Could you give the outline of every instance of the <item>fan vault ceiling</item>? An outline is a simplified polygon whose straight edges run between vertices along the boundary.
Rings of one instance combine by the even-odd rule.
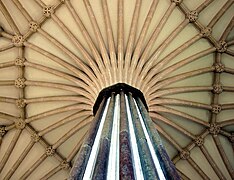
[[[66,179],[86,132],[93,117],[92,109],[99,92],[104,88],[117,83],[122,82],[137,88],[142,91],[149,107],[149,113],[164,142],[166,148],[182,179],[234,179],[234,157],[233,153],[234,133],[234,83],[233,79],[234,69],[234,13],[233,0],[199,0],[195,1],[185,0],[153,0],[149,1],[137,0],[60,0],[0,0],[0,137],[0,179],[27,179],[33,178],[52,179]]]

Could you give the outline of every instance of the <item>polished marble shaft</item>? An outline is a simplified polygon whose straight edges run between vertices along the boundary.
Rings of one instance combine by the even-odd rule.
[[[134,179],[138,180],[148,179],[146,180],[180,179],[177,173],[174,165],[167,154],[159,135],[152,122],[145,107],[140,98],[132,94],[121,89],[120,91],[112,92],[109,97],[104,97],[97,111],[93,121],[79,152],[72,168],[69,179],[93,179],[97,180],[110,179],[123,179],[129,180]]]

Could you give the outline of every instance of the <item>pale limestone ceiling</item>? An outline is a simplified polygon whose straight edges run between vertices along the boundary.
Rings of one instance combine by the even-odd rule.
[[[0,179],[38,178],[65,179],[70,171],[67,165],[71,165],[92,119],[92,107],[98,94],[103,88],[119,82],[124,82],[141,90],[144,94],[149,107],[150,114],[163,139],[169,154],[180,173],[183,179],[200,179],[208,177],[212,179],[230,179],[234,177],[233,171],[234,165],[233,147],[234,113],[234,59],[233,0],[198,0],[194,1],[184,0],[181,5],[179,0],[172,1],[168,0],[151,1],[131,0],[89,0],[69,0],[0,0],[0,24],[2,28],[0,32],[0,125],[4,126],[6,133],[2,132],[0,152]],[[16,57],[26,60],[23,67],[19,62],[15,63]],[[20,84],[23,77],[27,80]],[[54,153],[49,147],[55,148]]]

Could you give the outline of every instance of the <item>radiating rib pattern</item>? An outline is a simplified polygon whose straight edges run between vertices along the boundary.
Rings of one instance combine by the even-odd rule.
[[[166,148],[182,179],[234,179],[234,158],[233,154],[234,132],[234,83],[233,79],[234,71],[234,17],[233,13],[234,9],[233,0],[201,0],[197,1],[181,0],[152,0],[148,1],[138,0],[32,0],[0,0],[0,179],[30,178],[35,177],[46,179],[66,178],[73,164],[73,160],[80,148],[87,131],[93,118],[92,108],[98,95],[101,90],[117,83],[125,83],[140,90],[146,99],[150,116],[153,121],[153,128],[157,128],[165,144]]]

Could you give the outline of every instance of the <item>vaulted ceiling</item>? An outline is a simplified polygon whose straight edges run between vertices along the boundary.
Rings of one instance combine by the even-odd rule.
[[[66,179],[87,130],[93,118],[92,109],[99,92],[104,88],[117,83],[122,82],[137,88],[143,93],[149,107],[149,113],[164,142],[164,144],[182,179],[234,179],[234,153],[233,149],[234,137],[234,31],[234,9],[233,0],[152,0],[148,1],[138,0],[27,0],[0,0],[0,145],[0,179],[40,179]]]

